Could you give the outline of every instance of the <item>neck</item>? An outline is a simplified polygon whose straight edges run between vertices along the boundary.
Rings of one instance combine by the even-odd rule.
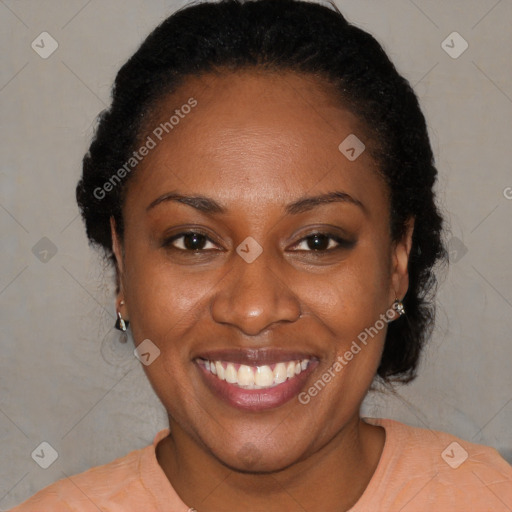
[[[229,468],[189,436],[171,418],[170,423],[172,434],[156,446],[158,461],[175,490],[186,504],[195,508],[200,512],[216,512],[241,509],[270,512],[316,510],[328,512],[341,512],[349,510],[358,500],[363,493],[376,469],[383,448],[385,436],[383,428],[366,424],[357,415],[333,438],[318,451],[290,466],[271,473],[245,473]]]

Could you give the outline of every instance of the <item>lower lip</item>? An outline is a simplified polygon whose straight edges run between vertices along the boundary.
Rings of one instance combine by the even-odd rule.
[[[239,387],[235,384],[230,384],[225,381],[218,378],[200,364],[196,363],[205,382],[212,392],[232,406],[239,409],[247,411],[262,411],[278,407],[286,403],[299,394],[306,380],[313,369],[318,363],[317,361],[310,361],[308,368],[294,377],[282,383],[270,388],[264,389],[246,389]]]

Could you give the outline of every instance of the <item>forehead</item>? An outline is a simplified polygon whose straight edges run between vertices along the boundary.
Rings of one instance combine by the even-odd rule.
[[[177,189],[184,193],[200,193],[213,196],[224,204],[262,205],[269,202],[283,203],[292,200],[306,192],[319,193],[341,188],[358,199],[370,195],[387,196],[385,185],[376,171],[377,166],[366,149],[354,160],[343,141],[348,140],[348,149],[362,150],[359,141],[368,146],[362,123],[342,105],[328,85],[312,77],[290,73],[246,71],[212,74],[189,79],[176,91],[159,102],[146,125],[141,142],[150,137],[155,144],[138,166],[130,187],[138,191],[132,198],[149,202],[160,194]]]

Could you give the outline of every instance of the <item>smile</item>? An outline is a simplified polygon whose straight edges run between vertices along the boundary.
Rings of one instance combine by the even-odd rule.
[[[308,369],[310,363],[310,359],[295,360],[255,366],[220,360],[213,361],[204,359],[198,359],[197,362],[207,371],[218,379],[236,387],[247,390],[268,389],[275,387],[289,380],[293,379]]]

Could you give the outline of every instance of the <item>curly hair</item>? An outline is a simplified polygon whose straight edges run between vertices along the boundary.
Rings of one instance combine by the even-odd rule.
[[[121,184],[100,195],[98,191],[131,156],[147,120],[158,101],[176,90],[189,77],[220,70],[227,72],[254,68],[276,72],[296,72],[309,75],[329,84],[343,106],[353,112],[362,121],[372,145],[371,153],[387,185],[390,202],[390,230],[393,241],[400,240],[411,217],[415,222],[409,264],[409,289],[403,301],[408,314],[389,324],[383,352],[377,375],[386,383],[414,380],[421,351],[432,332],[435,313],[436,263],[447,260],[442,238],[443,220],[435,203],[434,187],[437,175],[425,121],[416,96],[407,80],[400,75],[380,45],[371,35],[349,23],[333,4],[329,7],[300,0],[222,0],[217,3],[203,3],[182,8],[162,22],[145,40],[136,52],[120,69],[114,82],[111,107],[100,114],[94,138],[83,160],[83,173],[76,190],[77,200],[91,244],[101,247],[114,264],[109,219],[114,217],[119,237],[123,235],[122,207],[126,185],[136,170],[125,176]]]

